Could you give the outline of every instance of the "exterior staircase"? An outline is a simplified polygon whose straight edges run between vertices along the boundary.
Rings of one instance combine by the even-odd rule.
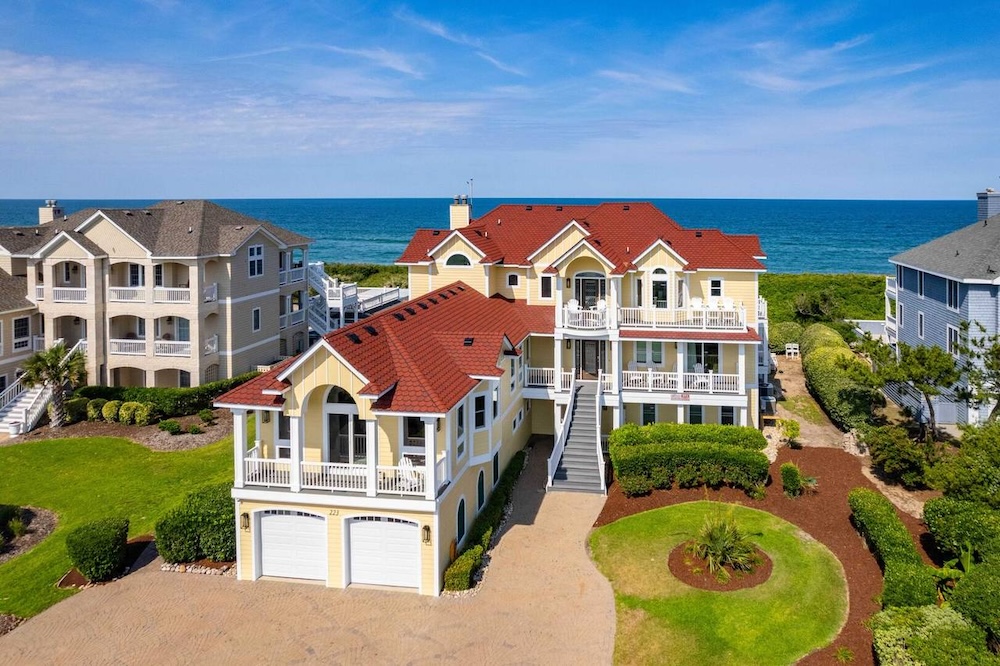
[[[568,415],[565,427],[569,429],[563,451],[549,485],[549,490],[588,492],[604,494],[606,490],[603,479],[604,458],[598,453],[597,398],[597,382],[580,382],[572,403],[572,412]]]
[[[45,387],[37,386],[20,392],[18,396],[0,410],[0,423],[4,432],[19,433],[27,432],[34,428],[47,406],[51,398],[51,390]],[[12,424],[16,424],[16,431],[10,428]]]
[[[310,298],[308,320],[310,327],[320,335],[324,335],[332,330],[356,321],[367,314],[404,299],[404,292],[397,288],[359,288],[356,283],[344,283],[326,274],[323,262],[310,262],[307,272],[308,286],[317,293]]]

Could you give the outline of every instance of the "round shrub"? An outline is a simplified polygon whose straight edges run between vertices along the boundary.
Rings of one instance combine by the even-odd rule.
[[[72,424],[83,420],[87,418],[87,410],[89,399],[81,396],[77,396],[66,400],[64,404],[65,410],[65,424]]]
[[[211,425],[215,420],[215,413],[210,409],[207,408],[199,410],[198,415],[201,421],[207,425]]]
[[[970,547],[977,559],[1000,555],[1000,513],[983,504],[944,497],[929,499],[924,505],[924,519],[939,551],[949,557],[958,557],[963,548]]]
[[[785,344],[799,343],[804,328],[798,323],[789,321],[787,322],[773,323],[769,325],[768,334],[768,340],[769,348],[772,352],[783,353],[785,349]]]
[[[983,629],[995,640],[1000,639],[1000,579],[1000,562],[989,561],[975,566],[960,579],[951,598],[951,605],[961,614]]]
[[[881,426],[869,429],[862,435],[862,439],[869,449],[873,465],[878,473],[887,480],[897,482],[908,488],[924,487],[927,464],[927,456],[925,450],[909,438],[905,429],[894,426]]]
[[[186,431],[190,434],[195,435],[204,433],[204,431],[201,427],[196,424],[191,424]]]
[[[151,424],[155,420],[154,407],[153,403],[145,402],[147,403],[140,403],[138,407],[135,410],[133,417],[135,425],[140,426],[146,426]]]
[[[828,347],[849,349],[849,347],[840,334],[828,325],[822,324],[814,324],[803,330],[800,336],[800,352],[803,357],[807,356],[817,349]]]
[[[886,564],[884,575],[884,584],[882,596],[883,607],[923,606],[935,604],[937,600],[937,585],[933,569],[923,564],[914,564],[891,561]]]
[[[83,525],[71,531],[66,538],[66,548],[71,561],[84,577],[93,582],[109,580],[124,570],[129,522],[127,518],[107,518]]]
[[[104,406],[108,401],[102,398],[93,398],[87,404],[87,419],[90,421],[94,421],[103,420],[102,410]]]
[[[195,526],[198,536],[200,555],[215,561],[234,561],[236,557],[235,503],[231,496],[231,485],[227,483],[208,486],[193,492],[187,498],[185,506],[189,518]]]
[[[132,401],[123,402],[119,410],[118,418],[119,422],[125,425],[130,425],[134,423],[136,410],[141,407],[140,403]]]
[[[102,408],[101,412],[104,420],[110,422],[116,422],[118,419],[119,411],[122,404],[121,400],[109,400]]]
[[[166,432],[173,436],[180,434],[182,431],[182,425],[176,420],[169,419],[159,423],[158,428],[162,431]]]
[[[789,462],[785,462],[780,467],[780,472],[784,493],[790,497],[796,497],[802,494],[803,490],[803,481],[801,471],[795,463]]]
[[[157,550],[164,560],[171,563],[184,563],[196,561],[200,556],[198,528],[186,507],[179,507],[167,513],[155,526],[155,534]]]

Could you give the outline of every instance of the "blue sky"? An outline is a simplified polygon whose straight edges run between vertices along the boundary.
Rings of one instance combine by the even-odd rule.
[[[257,2],[78,0],[56,2],[18,0],[0,11],[0,198],[110,198],[451,196],[474,178],[476,195],[494,197],[718,197],[967,199],[986,186],[1000,187],[1000,40],[991,37],[1000,18],[998,2],[823,3],[573,2],[500,3],[279,1]]]

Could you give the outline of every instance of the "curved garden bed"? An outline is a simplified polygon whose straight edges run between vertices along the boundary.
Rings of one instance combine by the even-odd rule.
[[[589,538],[592,555],[598,567],[614,587],[618,617],[615,650],[615,663],[752,664],[788,664],[832,641],[847,618],[847,585],[841,564],[827,548],[790,523],[762,511],[735,506],[734,514],[742,529],[759,534],[753,538],[774,562],[770,579],[756,587],[728,592],[705,591],[688,586],[670,573],[666,562],[671,551],[695,533],[709,513],[717,510],[719,503],[701,501],[675,505],[630,516],[596,529]]]

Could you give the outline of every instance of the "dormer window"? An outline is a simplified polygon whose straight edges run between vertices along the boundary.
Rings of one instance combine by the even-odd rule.
[[[449,256],[445,262],[447,266],[470,266],[471,262],[469,258],[465,255],[456,253]]]
[[[509,273],[507,276],[507,286],[510,287],[515,288],[519,286],[519,278],[518,274],[514,273]]]

